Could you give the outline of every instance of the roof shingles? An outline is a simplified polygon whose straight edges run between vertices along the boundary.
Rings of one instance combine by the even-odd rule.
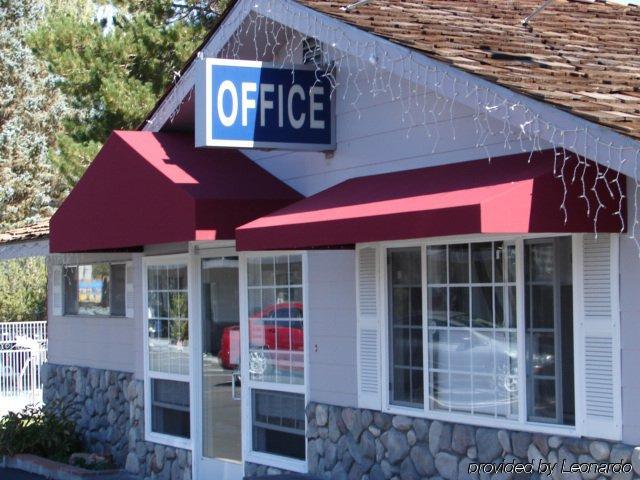
[[[640,8],[609,3],[562,0],[554,1],[525,26],[521,21],[541,4],[541,0],[375,0],[348,13],[339,9],[354,0],[298,0],[301,4],[460,68],[518,92],[546,102],[640,140]]]
[[[48,238],[49,234],[49,218],[40,222],[30,225],[13,229],[0,233],[0,244],[5,244],[19,242],[41,240]]]

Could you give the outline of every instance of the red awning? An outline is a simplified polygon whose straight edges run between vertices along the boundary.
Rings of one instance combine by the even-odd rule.
[[[600,179],[593,190],[598,167],[592,162],[578,162],[574,157],[567,160],[563,173],[568,189],[565,203],[568,216],[567,221],[561,207],[565,192],[560,169],[563,163],[559,156],[557,164],[558,171],[554,175],[554,151],[546,151],[533,155],[525,154],[384,174],[352,179],[240,227],[236,232],[237,249],[242,250],[268,250],[338,246],[366,242],[481,233],[592,232],[599,198],[605,206],[598,213],[597,227],[600,232],[619,232],[622,226],[618,210],[623,207],[624,177],[615,182],[615,172],[599,167]],[[590,203],[590,212],[583,196],[583,177],[586,196]]]
[[[51,220],[50,246],[51,252],[77,252],[137,247],[145,245],[196,240],[233,239],[235,227],[302,199],[301,195],[273,176],[236,150],[195,149],[192,134],[119,131],[112,134],[86,172]]]

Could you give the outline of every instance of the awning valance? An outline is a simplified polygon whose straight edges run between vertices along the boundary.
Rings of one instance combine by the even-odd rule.
[[[238,228],[236,233],[237,249],[242,250],[270,250],[340,246],[366,242],[482,233],[509,234],[553,232],[594,232],[594,215],[598,210],[597,229],[602,232],[619,232],[622,227],[620,208],[624,216],[624,176],[616,177],[616,172],[582,159],[555,157],[554,151],[543,151],[533,155],[523,154],[371,176],[351,179]]]
[[[195,149],[192,134],[130,131],[116,131],[109,138],[84,175],[51,220],[50,244],[51,252],[77,252],[129,248],[152,244],[198,240],[233,239],[235,227],[303,198],[299,194],[236,150],[222,149]]]

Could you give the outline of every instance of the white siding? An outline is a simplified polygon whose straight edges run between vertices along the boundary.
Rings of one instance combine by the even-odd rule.
[[[620,326],[622,406],[622,440],[627,443],[636,445],[640,443],[640,410],[638,406],[640,402],[640,383],[638,379],[638,365],[640,365],[640,297],[637,292],[640,284],[640,260],[635,242],[626,234],[620,236]],[[629,199],[628,217],[633,219],[633,194],[636,182],[628,181],[627,192]]]
[[[54,364],[80,366],[134,373],[140,379],[143,374],[142,351],[142,315],[141,254],[132,254],[115,253],[111,254],[88,254],[54,255],[50,257],[51,264],[65,264],[131,260],[133,265],[134,281],[134,318],[75,316],[53,316],[53,296],[52,291],[53,279],[49,278],[49,346],[48,361]],[[49,268],[49,276],[53,275],[54,268]]]
[[[356,337],[355,259],[355,252],[351,250],[342,251],[309,251],[308,256],[308,320],[307,327],[309,331],[309,383],[310,401],[322,402],[342,406],[357,406]]]
[[[354,75],[347,81],[348,73],[345,66],[337,81],[343,81],[335,92],[337,147],[334,153],[327,156],[321,152],[244,150],[247,156],[306,196],[310,195],[353,177],[472,160],[521,152],[521,146],[514,133],[510,149],[506,147],[501,124],[493,123],[491,127],[493,132],[484,139],[484,146],[478,146],[479,134],[476,111],[458,104],[446,103],[437,95],[405,81],[400,84],[396,76],[390,80],[396,99],[388,92],[372,94],[369,80],[374,70],[359,74],[358,89],[354,88]],[[435,115],[429,111],[435,107]]]

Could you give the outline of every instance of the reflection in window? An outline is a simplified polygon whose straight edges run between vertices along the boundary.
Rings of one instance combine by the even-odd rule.
[[[151,379],[151,387],[152,429],[154,432],[186,438],[190,438],[190,419],[189,408],[190,402],[189,384],[185,382],[155,379]]]
[[[189,323],[187,269],[186,264],[167,264],[163,265],[149,265],[146,270],[148,349],[149,364],[147,381],[150,382],[150,400],[151,430],[156,433],[185,438],[190,438],[189,356]],[[171,381],[165,378],[167,374],[171,375]]]
[[[573,425],[575,421],[573,345],[572,265],[571,237],[560,237],[552,239],[525,240],[525,311],[527,350],[527,398],[528,420],[533,421]]]
[[[240,368],[239,293],[239,273],[237,257],[220,257],[203,260],[201,269],[202,331],[202,397],[202,416],[198,418],[202,431],[202,455],[207,458],[219,458],[241,462],[242,458],[240,427],[241,423],[241,402],[235,399],[241,387],[238,373]]]
[[[261,452],[303,460],[305,459],[305,405],[304,395],[300,394],[259,390],[252,390],[253,432],[253,451]]]
[[[398,405],[421,406],[424,398],[423,377],[422,301],[420,248],[400,248],[389,250],[387,258],[389,282],[389,295],[390,367],[391,386],[390,396],[391,402]]]
[[[303,258],[301,254],[247,257],[248,345],[248,366],[252,419],[251,450],[286,457],[297,460],[304,460],[306,447],[305,432],[304,357],[304,338],[305,312],[303,302]]]
[[[149,356],[149,369],[158,372],[189,375],[189,348],[187,270],[186,265],[154,265],[148,267],[147,272]]]
[[[125,307],[126,268],[125,264],[96,263],[70,266],[65,266],[63,270],[64,290],[64,315],[109,316],[125,316]]]
[[[517,375],[515,246],[501,242],[426,246],[427,271],[427,309],[429,361],[430,405],[431,409],[471,413],[496,417],[517,417]],[[419,255],[415,263],[419,269]]]
[[[248,273],[249,348],[249,371],[252,380],[289,384],[304,384],[304,318],[302,276],[302,255],[280,255],[265,257],[249,258],[247,263]]]

